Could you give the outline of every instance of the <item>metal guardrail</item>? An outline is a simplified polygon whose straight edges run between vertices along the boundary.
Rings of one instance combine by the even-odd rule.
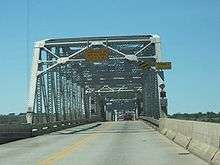
[[[144,116],[140,116],[139,118],[152,124],[157,127],[159,127],[159,120],[156,119],[151,117]]]

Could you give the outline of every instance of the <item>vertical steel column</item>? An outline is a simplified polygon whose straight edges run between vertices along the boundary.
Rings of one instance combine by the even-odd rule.
[[[82,118],[85,118],[85,98],[84,100],[85,96],[85,89],[82,85],[81,87],[81,102],[82,114]]]
[[[45,80],[45,75],[42,75],[41,80],[42,93],[43,97],[44,105],[44,116],[42,113],[42,122],[46,122],[46,119],[45,112],[49,111],[48,110],[48,102],[46,89]]]
[[[68,120],[68,103],[67,98],[68,100],[67,96],[68,98],[67,93],[67,85],[66,70],[66,66],[64,66],[64,70],[63,81],[63,109],[64,121],[67,120]]]
[[[53,90],[54,94],[54,99],[55,115],[55,121],[59,121],[60,119],[60,108],[61,110],[60,103],[60,85],[59,81],[60,75],[59,71],[59,67],[58,65],[54,73],[54,92]],[[58,55],[59,55],[59,47],[55,47],[55,54]]]
[[[37,78],[36,93],[36,97],[35,95],[36,99],[35,105],[36,109],[36,114],[34,116],[33,122],[36,123],[40,123],[44,120],[40,120],[42,119],[42,113],[43,103],[42,98],[43,100],[42,93],[43,90],[42,89],[43,82],[41,81],[42,79],[41,77],[43,76],[38,76]],[[40,63],[38,66],[38,70],[42,70],[42,66]],[[41,60],[41,51],[40,53],[39,60]]]
[[[78,106],[79,114],[79,118],[82,118],[82,99],[81,88],[78,84],[77,88],[78,96]]]
[[[90,119],[92,115],[91,109],[92,111],[92,106],[91,102],[92,100],[91,94],[89,92],[88,101],[88,109]]]
[[[144,92],[144,111],[146,116],[153,117],[157,119],[159,118],[160,114],[159,94],[158,87],[158,81],[157,72],[154,70],[147,70],[144,74],[144,88],[143,86]]]
[[[142,112],[143,114],[141,107],[141,101],[139,97],[138,97],[136,102],[137,104],[137,112],[139,116]]]
[[[76,106],[76,96],[75,85],[73,75],[72,73],[72,104],[73,118],[74,120],[77,119]]]
[[[100,117],[101,113],[101,101],[99,96],[95,96],[95,105],[96,109],[95,107],[96,115],[99,115]]]
[[[78,119],[79,118],[78,105],[78,96],[77,85],[75,82],[73,88],[74,86],[73,90],[74,88],[74,94],[75,92],[74,99],[75,97],[74,101],[75,105],[74,103],[75,111],[75,119]]]
[[[160,36],[156,35],[154,35],[155,44],[155,48],[156,60],[158,63],[161,59],[161,49]],[[157,78],[156,76],[157,84],[156,88],[157,87],[156,89],[158,94],[159,101],[158,99],[159,109],[159,117],[157,118],[161,117],[161,108],[160,104],[161,104],[160,100],[159,87],[159,76],[160,75],[156,74]]]
[[[31,78],[30,82],[29,95],[28,104],[28,108],[26,116],[27,123],[33,123],[33,117],[35,102],[36,88],[37,84],[38,68],[38,63],[40,55],[41,47],[44,43],[40,42],[37,42],[35,43],[34,52],[32,64]]]
[[[85,112],[85,116],[88,120],[91,116],[90,111],[90,99],[89,92],[87,95],[85,91],[84,90],[85,95],[84,93],[84,102]]]
[[[68,120],[72,120],[73,119],[72,116],[73,118],[72,113],[72,85],[71,80],[69,75],[68,78],[68,83],[67,81],[68,85],[67,91],[68,101]]]
[[[60,81],[60,66],[58,66],[56,72],[56,79],[55,77],[56,81],[56,103],[55,101],[57,109],[56,112],[56,121],[60,121],[61,117],[61,89],[60,84],[61,86]]]
[[[95,99],[96,97],[94,93],[92,93],[91,96],[91,113],[92,115],[96,115],[97,113],[97,109],[96,104],[97,100]]]
[[[42,121],[41,122],[42,112],[42,92],[41,83],[41,79],[40,75],[37,79],[37,83],[36,96],[36,109],[37,113],[35,117],[34,118],[34,122],[41,123]]]
[[[69,98],[70,100],[69,99],[70,107],[70,119],[71,121],[75,119],[74,112],[74,99],[73,84],[72,79],[71,77],[69,84],[70,82],[69,87],[70,85],[69,92]]]
[[[62,120],[65,121],[66,119],[65,102],[65,92],[64,94],[65,90],[64,92],[65,86],[64,75],[63,71],[64,69],[62,65],[61,67],[61,74],[62,72],[60,79],[61,94],[61,100],[62,114]]]
[[[47,88],[48,104],[48,111],[46,111],[46,116],[47,122],[53,122],[53,71],[48,71],[47,76]],[[47,60],[49,61],[53,58],[51,58],[49,53],[47,53]],[[48,67],[50,66],[49,64]]]
[[[69,87],[70,87],[69,84],[70,86],[69,80],[70,79],[66,78],[66,89],[65,93],[66,97],[66,106],[67,120],[70,120],[70,114],[71,116],[70,111],[70,97],[69,90],[70,92]]]

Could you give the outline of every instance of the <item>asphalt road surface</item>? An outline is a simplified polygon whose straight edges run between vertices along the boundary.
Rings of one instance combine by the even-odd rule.
[[[94,123],[64,130],[45,135],[13,142],[6,144],[0,145],[0,164],[5,165],[32,165],[30,164],[39,165],[83,165],[207,165],[209,164],[191,154],[186,150],[177,145],[141,121],[119,121],[121,122],[116,122]]]

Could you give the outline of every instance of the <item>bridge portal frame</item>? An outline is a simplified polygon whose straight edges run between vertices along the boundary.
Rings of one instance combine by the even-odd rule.
[[[63,120],[67,120],[66,113],[72,114],[69,119],[72,119],[82,117],[86,107],[90,107],[90,105],[86,105],[82,100],[87,90],[86,87],[92,83],[82,75],[80,79],[78,74],[72,74],[72,81],[65,77],[59,79],[64,75],[60,72],[64,70],[67,75],[70,71],[67,66],[76,64],[80,66],[80,62],[86,62],[84,54],[85,51],[92,47],[104,47],[112,52],[108,60],[113,61],[119,61],[125,63],[128,61],[135,64],[137,66],[138,62],[144,62],[153,63],[160,61],[160,37],[157,35],[140,35],[136,36],[123,36],[101,37],[68,38],[64,39],[51,39],[39,41],[35,43],[31,76],[29,92],[27,115],[27,123],[33,123],[33,115],[35,112],[42,113],[42,108],[44,103],[45,112],[47,115],[46,122],[54,122],[53,116],[55,115],[56,120],[60,120],[59,112],[60,114],[61,112]],[[139,74],[140,68],[138,67],[132,69],[136,70],[137,76],[127,76],[126,69],[123,73],[126,81],[132,82],[137,81],[137,77],[140,77],[139,89],[143,90],[144,96],[145,114],[158,118],[160,115],[161,108],[160,110],[159,81],[163,83],[163,79],[159,73],[164,71],[159,71],[152,67],[148,68],[143,74]],[[130,45],[126,51],[122,51],[124,46],[117,46],[117,44],[121,44]],[[102,85],[108,82],[100,79],[97,81]],[[71,72],[81,72],[82,66],[77,69]],[[137,46],[137,48],[132,48],[132,44]],[[93,72],[94,76],[98,76],[99,74]],[[74,111],[67,108],[68,107],[74,108]],[[156,115],[151,112],[157,111]],[[44,52],[45,57],[41,58]],[[151,54],[146,54],[152,50]],[[120,79],[115,83],[120,83]],[[73,46],[74,50],[69,49]],[[61,101],[63,106],[59,105]],[[111,80],[112,84],[115,80]],[[63,84],[60,86],[56,84]],[[87,68],[89,65],[85,65]],[[143,75],[141,79],[140,75]],[[63,102],[60,100],[64,99]],[[68,97],[69,101],[66,100]],[[62,87],[63,89],[58,89]]]

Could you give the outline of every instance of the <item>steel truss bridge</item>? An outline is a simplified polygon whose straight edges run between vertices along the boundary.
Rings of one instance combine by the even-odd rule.
[[[160,37],[157,35],[137,35],[135,36],[119,36],[97,37],[68,38],[58,39],[48,39],[36,42],[34,49],[29,95],[27,118],[27,123],[46,123],[58,121],[67,121],[84,118],[90,118],[94,116],[101,116],[105,118],[106,109],[108,109],[108,100],[115,100],[131,99],[136,103],[134,108],[137,112],[157,119],[166,114],[161,107],[162,102],[166,102],[166,98],[161,98],[159,85],[164,83],[164,75],[163,70],[155,68],[155,64],[161,61],[160,54]],[[103,49],[107,54],[106,58],[101,57]],[[149,67],[144,69],[140,66],[146,63]],[[88,58],[90,50],[93,51],[90,58]]]
[[[78,38],[50,39],[36,42],[34,50],[27,114],[27,123],[15,124],[0,124],[0,144],[11,142],[0,146],[0,162],[7,164],[37,164],[41,165],[52,164],[73,164],[110,165],[117,164],[128,165],[138,164],[143,165],[147,164],[169,165],[174,164],[183,165],[187,164],[192,165],[220,165],[220,125],[216,123],[201,122],[172,119],[166,117],[167,109],[167,101],[164,82],[164,74],[163,70],[172,68],[170,62],[161,62],[160,51],[160,37],[156,35],[138,35],[133,36],[88,37]],[[115,120],[125,111],[130,111],[139,119],[134,121],[126,121],[110,122]],[[43,137],[38,135],[49,134]]]

